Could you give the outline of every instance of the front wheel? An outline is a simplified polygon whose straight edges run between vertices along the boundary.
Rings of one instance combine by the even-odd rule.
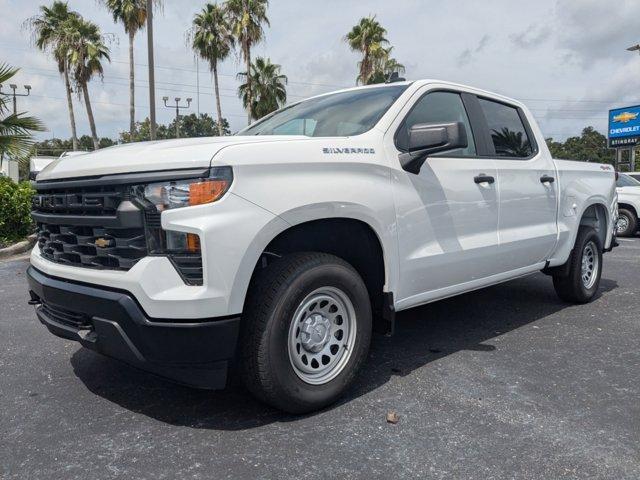
[[[263,401],[290,413],[304,413],[321,408],[335,401],[349,385],[366,358],[371,338],[372,314],[367,288],[358,273],[347,263],[337,257],[322,253],[297,253],[283,257],[256,274],[249,293],[243,316],[242,361],[243,380],[248,389]]]
[[[592,227],[580,226],[574,248],[571,253],[568,262],[570,262],[568,276],[553,276],[553,282],[556,292],[561,299],[574,303],[587,303],[592,300],[598,289],[602,271],[602,246],[597,232]]]

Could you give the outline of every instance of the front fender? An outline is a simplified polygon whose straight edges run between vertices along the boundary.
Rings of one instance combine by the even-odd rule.
[[[385,291],[392,291],[397,281],[397,252],[393,245],[393,233],[390,228],[385,229],[376,215],[365,206],[346,202],[324,202],[312,204],[302,205],[283,212],[262,227],[256,234],[241,261],[231,291],[230,304],[236,311],[241,311],[248,289],[252,274],[261,256],[271,241],[291,227],[316,220],[343,218],[357,220],[366,224],[373,230],[381,244],[383,252],[385,269]]]

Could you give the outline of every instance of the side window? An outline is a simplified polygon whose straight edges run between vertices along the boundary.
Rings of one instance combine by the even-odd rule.
[[[450,92],[434,92],[426,95],[419,100],[404,120],[397,133],[396,138],[396,146],[401,150],[406,151],[408,144],[408,132],[412,125],[430,123],[463,122],[466,130],[468,141],[468,146],[464,149],[460,149],[453,151],[442,152],[433,156],[476,156],[476,149],[469,120],[461,98],[459,94]]]
[[[533,147],[517,109],[513,107],[500,103],[481,98],[478,98],[481,107],[486,118],[489,130],[495,149],[497,157],[518,157],[525,158],[533,155]]]

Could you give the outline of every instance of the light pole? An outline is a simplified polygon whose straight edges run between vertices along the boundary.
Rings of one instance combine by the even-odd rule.
[[[9,87],[12,91],[11,96],[12,94],[13,100],[13,114],[17,116],[17,97],[26,97],[30,95],[30,91],[32,87],[29,85],[24,85],[24,87],[27,93],[25,94],[20,94],[16,93],[17,88],[18,88],[16,84],[10,84]],[[2,84],[0,84],[0,93],[2,93]]]
[[[180,138],[179,131],[179,125],[180,109],[186,109],[190,108],[190,105],[192,101],[192,98],[186,98],[187,105],[180,105],[181,98],[177,97],[174,99],[175,103],[175,107],[172,105],[168,105],[169,97],[165,96],[163,100],[165,107],[170,108],[175,108],[176,116],[176,138]]]
[[[148,51],[149,100],[150,102],[150,134],[151,140],[156,140],[156,126],[155,93],[154,59],[153,40],[153,0],[147,0],[146,4],[147,6],[147,29]]]

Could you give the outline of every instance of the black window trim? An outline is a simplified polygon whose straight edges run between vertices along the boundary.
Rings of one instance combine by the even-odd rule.
[[[485,96],[472,94],[479,109],[481,115],[478,119],[480,123],[479,128],[482,129],[484,137],[490,139],[489,148],[483,158],[489,157],[496,160],[512,160],[527,161],[532,159],[537,156],[540,152],[536,139],[531,128],[527,117],[522,108],[518,106],[502,100]],[[513,157],[499,156],[496,154],[489,126],[479,101],[479,99],[497,103],[516,110],[530,142],[532,149],[531,155],[524,157]]]
[[[469,132],[474,140],[476,151],[476,155],[437,155],[437,158],[453,158],[476,159],[483,159],[488,158],[479,154],[477,129],[464,96],[469,95],[468,93],[463,91],[449,88],[436,88],[438,89],[429,90],[421,95],[413,104],[409,110],[404,116],[402,120],[396,129],[393,139],[395,148],[402,153],[408,152],[398,146],[398,134],[403,127],[407,118],[421,101],[426,96],[433,93],[450,93],[457,94],[461,100],[471,128],[471,132]],[[480,107],[478,103],[478,108]]]

